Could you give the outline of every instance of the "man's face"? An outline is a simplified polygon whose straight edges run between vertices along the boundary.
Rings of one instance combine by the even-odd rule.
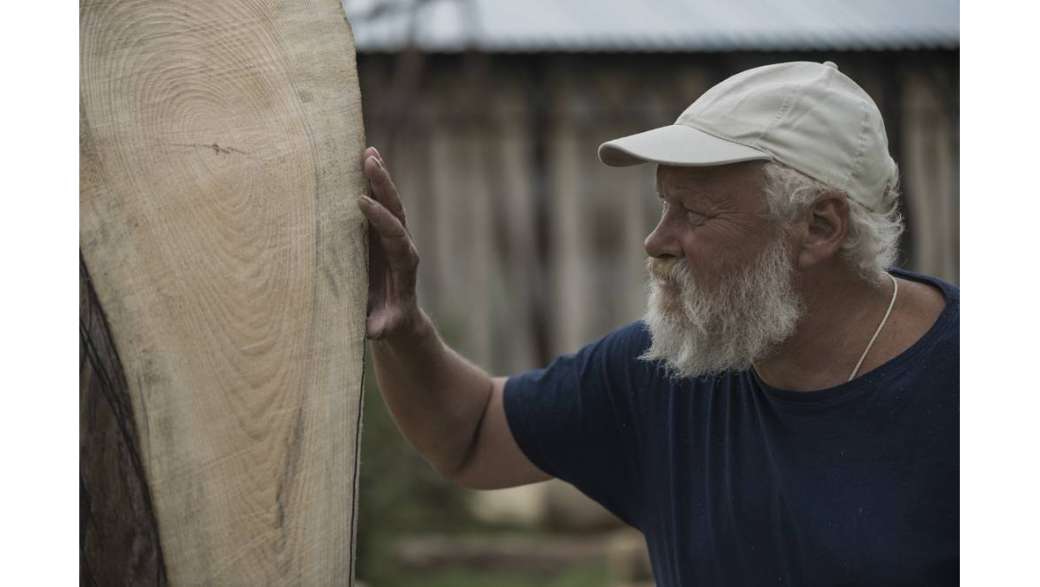
[[[646,319],[653,341],[643,358],[664,360],[676,375],[687,377],[749,368],[752,362],[765,357],[793,332],[802,313],[802,304],[792,285],[793,264],[781,226],[770,217],[763,192],[761,163],[747,163],[704,168],[659,167],[657,175],[659,195],[662,201],[662,219],[645,241],[651,280]]]

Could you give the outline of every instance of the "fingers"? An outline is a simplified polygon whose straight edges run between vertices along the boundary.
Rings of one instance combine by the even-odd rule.
[[[363,159],[367,159],[370,157],[375,157],[382,161],[382,157],[378,150],[374,147],[371,146],[366,148],[364,154]]]
[[[390,263],[399,267],[415,267],[417,255],[408,233],[397,217],[388,210],[382,204],[367,196],[362,195],[358,201],[359,206],[377,235]]]
[[[365,174],[371,185],[374,198],[378,201],[398,219],[402,225],[406,226],[406,219],[404,207],[396,187],[386,168],[381,155],[375,148],[369,147],[365,152],[363,167]]]
[[[370,184],[371,196],[363,195],[358,198],[358,205],[368,222],[370,230],[369,265],[369,304],[366,323],[367,336],[372,339],[384,338],[407,327],[415,307],[415,287],[419,255],[405,224],[405,211],[397,190],[385,166],[382,156],[375,148],[369,147],[364,151],[363,170]]]
[[[370,260],[369,302],[366,321],[366,337],[375,340],[382,339],[406,327],[406,309],[415,305],[415,291],[416,275],[419,258],[410,236],[398,219],[376,200],[362,195],[358,200],[358,205],[369,222],[371,239],[370,252],[381,247],[383,260],[373,266]],[[377,265],[376,275],[370,271]]]

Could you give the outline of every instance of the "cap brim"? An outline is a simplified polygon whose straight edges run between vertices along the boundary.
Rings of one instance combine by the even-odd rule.
[[[768,153],[723,139],[685,125],[670,125],[604,142],[598,149],[598,157],[605,165],[618,167],[634,165],[648,162],[678,166],[703,166],[722,165],[747,161],[773,159]]]

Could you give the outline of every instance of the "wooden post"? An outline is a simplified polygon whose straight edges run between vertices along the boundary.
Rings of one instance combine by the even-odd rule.
[[[364,135],[352,37],[339,0],[307,0],[266,2],[183,0],[96,0],[81,3],[81,320],[81,577],[84,584],[344,585],[352,583],[367,276],[364,224],[355,202],[366,186],[361,170]]]

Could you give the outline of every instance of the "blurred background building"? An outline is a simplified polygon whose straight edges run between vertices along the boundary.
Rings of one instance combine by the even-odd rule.
[[[453,347],[498,375],[537,367],[641,316],[645,298],[642,240],[658,218],[652,166],[610,169],[596,160],[596,147],[605,140],[670,123],[703,91],[734,73],[759,65],[792,60],[833,61],[875,99],[885,118],[892,153],[901,169],[907,231],[901,243],[901,266],[957,282],[959,261],[959,3],[955,0],[677,0],[580,2],[571,0],[343,0],[356,38],[367,142],[380,148],[400,189],[420,252],[420,299]],[[360,576],[378,587],[395,582],[384,565],[437,560],[487,566],[478,546],[446,542],[445,536],[478,531],[505,537],[520,532],[589,530],[584,544],[597,544],[593,554],[575,555],[584,565],[608,550],[622,551],[607,514],[564,485],[552,482],[513,490],[469,494],[440,483],[397,436],[373,387],[369,390],[362,453]],[[593,569],[559,585],[620,584],[641,571],[615,568],[613,580]],[[454,558],[415,538],[423,532],[438,532]],[[537,548],[517,565],[536,568]],[[422,513],[422,500],[433,501],[440,511]],[[547,574],[568,564],[549,561]],[[511,552],[527,551],[504,538]],[[476,543],[491,548],[495,541],[484,537]],[[504,584],[500,577],[473,584]]]

